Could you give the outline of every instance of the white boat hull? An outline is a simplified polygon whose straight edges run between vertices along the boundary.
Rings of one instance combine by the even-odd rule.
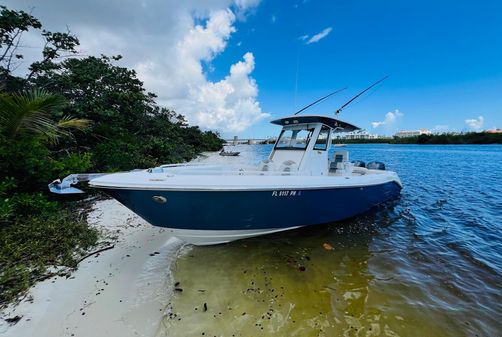
[[[295,227],[281,228],[261,229],[239,230],[195,230],[177,229],[167,228],[168,232],[187,243],[193,244],[199,246],[220,244],[243,239],[264,235],[275,233],[298,228],[303,226],[293,226]]]

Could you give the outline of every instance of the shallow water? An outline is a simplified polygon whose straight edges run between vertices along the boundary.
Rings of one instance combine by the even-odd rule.
[[[400,199],[355,218],[328,226],[318,226],[211,247],[188,247],[181,252],[174,270],[175,279],[183,291],[175,291],[167,315],[161,323],[158,336],[501,336],[502,330],[502,146],[433,146],[376,144],[372,145],[348,145],[351,159],[384,161],[389,169],[397,171],[404,185]],[[268,155],[271,146],[238,146],[242,156],[234,158],[216,158],[230,162],[255,163]]]

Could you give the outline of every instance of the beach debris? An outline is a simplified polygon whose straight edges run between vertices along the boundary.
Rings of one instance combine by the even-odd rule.
[[[14,325],[18,323],[22,318],[23,316],[16,315],[16,316],[8,318],[3,319],[8,323],[12,325]]]
[[[84,260],[92,256],[104,251],[114,248],[115,245],[113,244],[110,245],[93,252],[86,255],[81,258],[77,261],[77,265],[81,263]]]
[[[323,246],[324,249],[329,250],[334,250],[333,246],[327,243],[324,243]]]
[[[180,283],[179,281],[177,282],[175,282],[174,286],[177,287],[181,284]]]
[[[208,309],[207,303],[205,303],[203,304],[204,310],[205,313]]]
[[[164,315],[170,318],[170,319],[175,317],[177,315],[173,313],[172,307],[170,304],[166,307]]]
[[[182,288],[176,287],[173,289],[178,292],[182,292],[184,290]]]

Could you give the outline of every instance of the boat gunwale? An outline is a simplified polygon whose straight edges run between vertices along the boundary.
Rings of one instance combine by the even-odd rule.
[[[369,183],[354,185],[343,185],[307,187],[308,186],[281,186],[257,188],[253,187],[249,188],[242,188],[242,186],[226,186],[222,188],[212,187],[213,188],[189,187],[178,186],[166,187],[159,186],[153,187],[141,185],[120,186],[108,185],[99,185],[89,182],[89,185],[94,188],[101,189],[135,190],[164,191],[168,191],[187,192],[191,191],[196,192],[259,192],[284,191],[299,190],[303,191],[316,190],[344,189],[357,188],[362,188],[383,185],[389,183],[395,183],[402,190],[402,185],[398,180],[393,179],[385,181],[380,181],[376,183],[369,184]]]

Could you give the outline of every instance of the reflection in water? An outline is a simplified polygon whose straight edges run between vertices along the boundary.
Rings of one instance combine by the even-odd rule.
[[[351,146],[352,159],[379,159],[398,171],[405,185],[401,199],[389,205],[382,206],[356,218],[328,226],[317,226],[211,247],[186,247],[180,254],[174,272],[177,285],[165,318],[161,322],[158,336],[474,336],[498,336],[502,330],[502,302],[501,229],[502,183],[487,190],[482,187],[497,179],[495,166],[482,172],[470,172],[469,161],[479,162],[481,158],[502,159],[502,147],[489,151],[458,147],[446,149],[437,147]],[[242,162],[252,163],[269,150],[262,147],[244,147]],[[459,172],[454,176],[443,171],[446,167],[452,172]]]

